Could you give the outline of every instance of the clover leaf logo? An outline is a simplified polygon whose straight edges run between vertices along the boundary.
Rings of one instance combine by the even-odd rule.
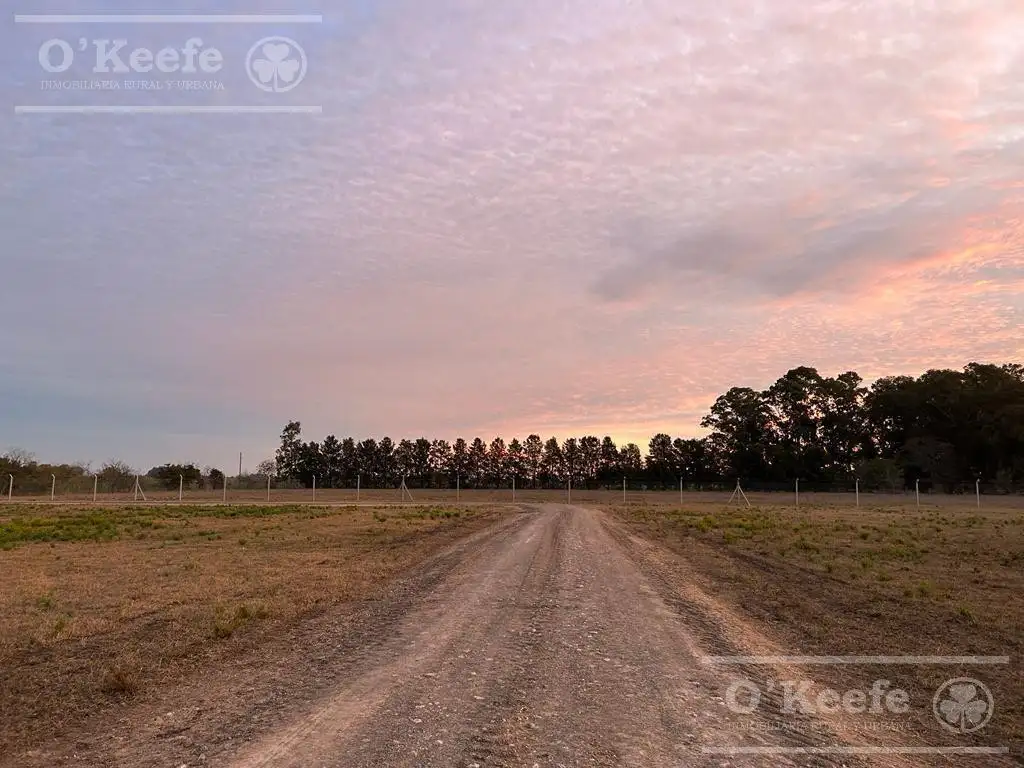
[[[252,82],[261,90],[271,93],[286,93],[301,83],[307,73],[308,61],[305,52],[299,44],[290,38],[274,36],[261,39],[250,50],[246,59],[246,70]]]
[[[979,731],[985,727],[991,719],[994,709],[994,699],[990,690],[984,683],[972,678],[958,678],[947,681],[939,688],[933,699],[933,711],[938,721],[945,729],[958,734],[969,734]]]

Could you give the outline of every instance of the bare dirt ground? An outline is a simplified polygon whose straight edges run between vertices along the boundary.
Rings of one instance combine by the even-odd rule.
[[[813,679],[813,672],[783,663],[767,668],[728,668],[706,663],[706,656],[796,654],[696,580],[689,562],[656,542],[631,533],[626,524],[603,511],[547,503],[504,518],[440,551],[359,612],[339,618],[328,611],[215,674],[200,672],[146,701],[131,704],[71,739],[27,754],[0,756],[1,765],[228,766],[232,768],[406,766],[652,766],[804,765],[809,766],[1014,765],[1012,756],[932,757],[894,753],[899,749],[968,744],[928,727],[918,708],[904,729],[871,728],[873,722],[849,715],[780,715],[781,700],[769,692],[758,711],[742,715],[725,706],[725,690],[739,677],[767,686],[767,678]],[[736,754],[735,747],[775,749],[769,756]],[[868,745],[878,754],[863,756],[833,752]]]

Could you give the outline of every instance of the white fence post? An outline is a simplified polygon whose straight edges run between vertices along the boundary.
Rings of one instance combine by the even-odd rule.
[[[270,503],[271,501],[271,491],[272,475],[268,473],[267,480],[267,502]]]
[[[572,490],[572,486],[571,475],[568,480],[568,504],[572,504],[571,498]]]
[[[56,476],[51,474],[52,481],[51,488],[51,502],[55,501],[55,494]]]
[[[977,507],[980,511],[981,507],[981,502],[980,481],[980,477],[976,481],[976,489]]]
[[[918,511],[920,508],[920,481],[919,479],[915,483],[916,503]]]
[[[179,495],[178,499],[179,503],[183,501],[183,476],[179,474]]]
[[[625,476],[623,478],[623,503],[625,506],[627,499],[627,480]]]
[[[9,475],[9,480],[8,497],[9,503],[13,498],[13,492],[14,478],[13,474]]]
[[[855,482],[856,504],[857,508],[860,509],[860,496],[859,481],[859,477]]]
[[[795,482],[795,493],[796,507],[799,508],[800,506],[800,481],[798,477]]]
[[[228,478],[227,478],[226,473],[223,478],[222,500],[222,504],[227,502]]]
[[[682,507],[684,503],[684,493],[683,489],[684,487],[684,483],[683,478],[680,478],[680,506]]]
[[[461,488],[460,485],[460,476],[457,472],[457,503],[461,502],[460,501]]]
[[[361,473],[357,475],[357,504],[359,503],[361,494]]]
[[[98,475],[95,475],[94,478],[93,499],[93,503],[97,503],[98,489]]]
[[[316,477],[314,476],[312,480],[312,500],[315,504],[316,498]]]
[[[514,504],[516,500],[516,478],[514,474],[512,477],[512,498]]]

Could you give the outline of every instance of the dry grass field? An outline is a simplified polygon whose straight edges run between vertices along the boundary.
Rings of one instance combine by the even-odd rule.
[[[689,562],[703,587],[733,604],[798,655],[919,656],[1010,656],[1010,665],[963,667],[916,666],[816,668],[816,676],[839,686],[883,678],[897,681],[925,694],[957,674],[978,678],[990,686],[998,709],[986,736],[1014,744],[1018,755],[1024,740],[1024,676],[1021,671],[1024,640],[1024,511],[1015,498],[1012,505],[983,508],[951,504],[916,509],[916,504],[847,506],[758,505],[754,507],[639,503],[609,506],[610,511],[645,538],[661,542]]]
[[[400,572],[423,560],[448,542],[493,522],[503,511],[485,507],[322,508],[312,507],[106,507],[11,505],[0,509],[0,755],[70,733],[99,717],[107,721],[124,704],[199,671],[215,671],[287,634],[299,622],[330,609],[335,617],[374,599]]]
[[[358,626],[383,627],[364,618],[410,571],[458,540],[462,558],[477,545],[464,538],[518,514],[509,491],[463,492],[456,506],[453,492],[414,492],[417,504],[398,504],[395,493],[375,491],[364,495],[359,506],[345,503],[348,492],[318,494],[319,505],[303,505],[300,491],[272,506],[259,503],[259,493],[224,506],[211,499],[133,505],[77,503],[0,505],[0,756],[21,755],[14,764],[52,765],[45,746],[96,749],[97,736],[121,721],[134,728],[142,712],[163,712],[162,701],[230,679],[232,690],[289,690],[289,671],[276,668],[310,658],[349,658],[381,638],[359,635]],[[962,497],[925,496],[919,510],[913,498],[862,496],[860,509],[852,496],[805,497],[799,510],[792,495],[750,495],[754,507],[728,503],[728,494],[629,493],[573,492],[572,504],[603,510],[617,519],[616,527],[666,549],[678,560],[663,594],[689,581],[742,615],[756,630],[796,655],[1010,656],[1010,665],[983,667],[815,667],[814,678],[839,688],[885,678],[927,699],[941,682],[958,675],[977,677],[991,686],[998,710],[983,738],[1012,746],[1017,755],[1024,740],[1024,600],[1024,506],[1019,499],[986,498],[980,511]],[[721,642],[718,653],[730,653],[728,630],[694,625],[689,630]],[[517,493],[519,504],[568,501],[564,492]],[[407,605],[387,599],[396,618],[433,593],[421,585]],[[261,699],[239,707],[288,708],[296,703]],[[700,621],[698,614],[682,612],[682,622]],[[666,573],[647,574],[655,586]],[[173,739],[179,725],[160,730]],[[199,703],[193,717],[206,718]]]

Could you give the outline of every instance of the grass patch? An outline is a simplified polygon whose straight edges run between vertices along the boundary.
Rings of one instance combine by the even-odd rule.
[[[681,509],[667,504],[660,508],[611,507],[612,512],[637,532],[680,553],[693,568],[705,591],[727,600],[782,643],[809,655],[887,655],[1010,656],[1013,666],[959,670],[964,676],[983,674],[1000,701],[1001,719],[986,731],[995,741],[1020,742],[1024,739],[1024,680],[1015,669],[1024,649],[1024,547],[1024,517],[1018,508],[917,510],[912,507],[845,508],[827,507],[755,507],[751,509],[703,504]],[[951,670],[917,667],[899,671],[917,697],[927,701]],[[833,687],[843,688],[850,670],[829,670]],[[878,669],[878,675],[893,675],[892,669]]]

